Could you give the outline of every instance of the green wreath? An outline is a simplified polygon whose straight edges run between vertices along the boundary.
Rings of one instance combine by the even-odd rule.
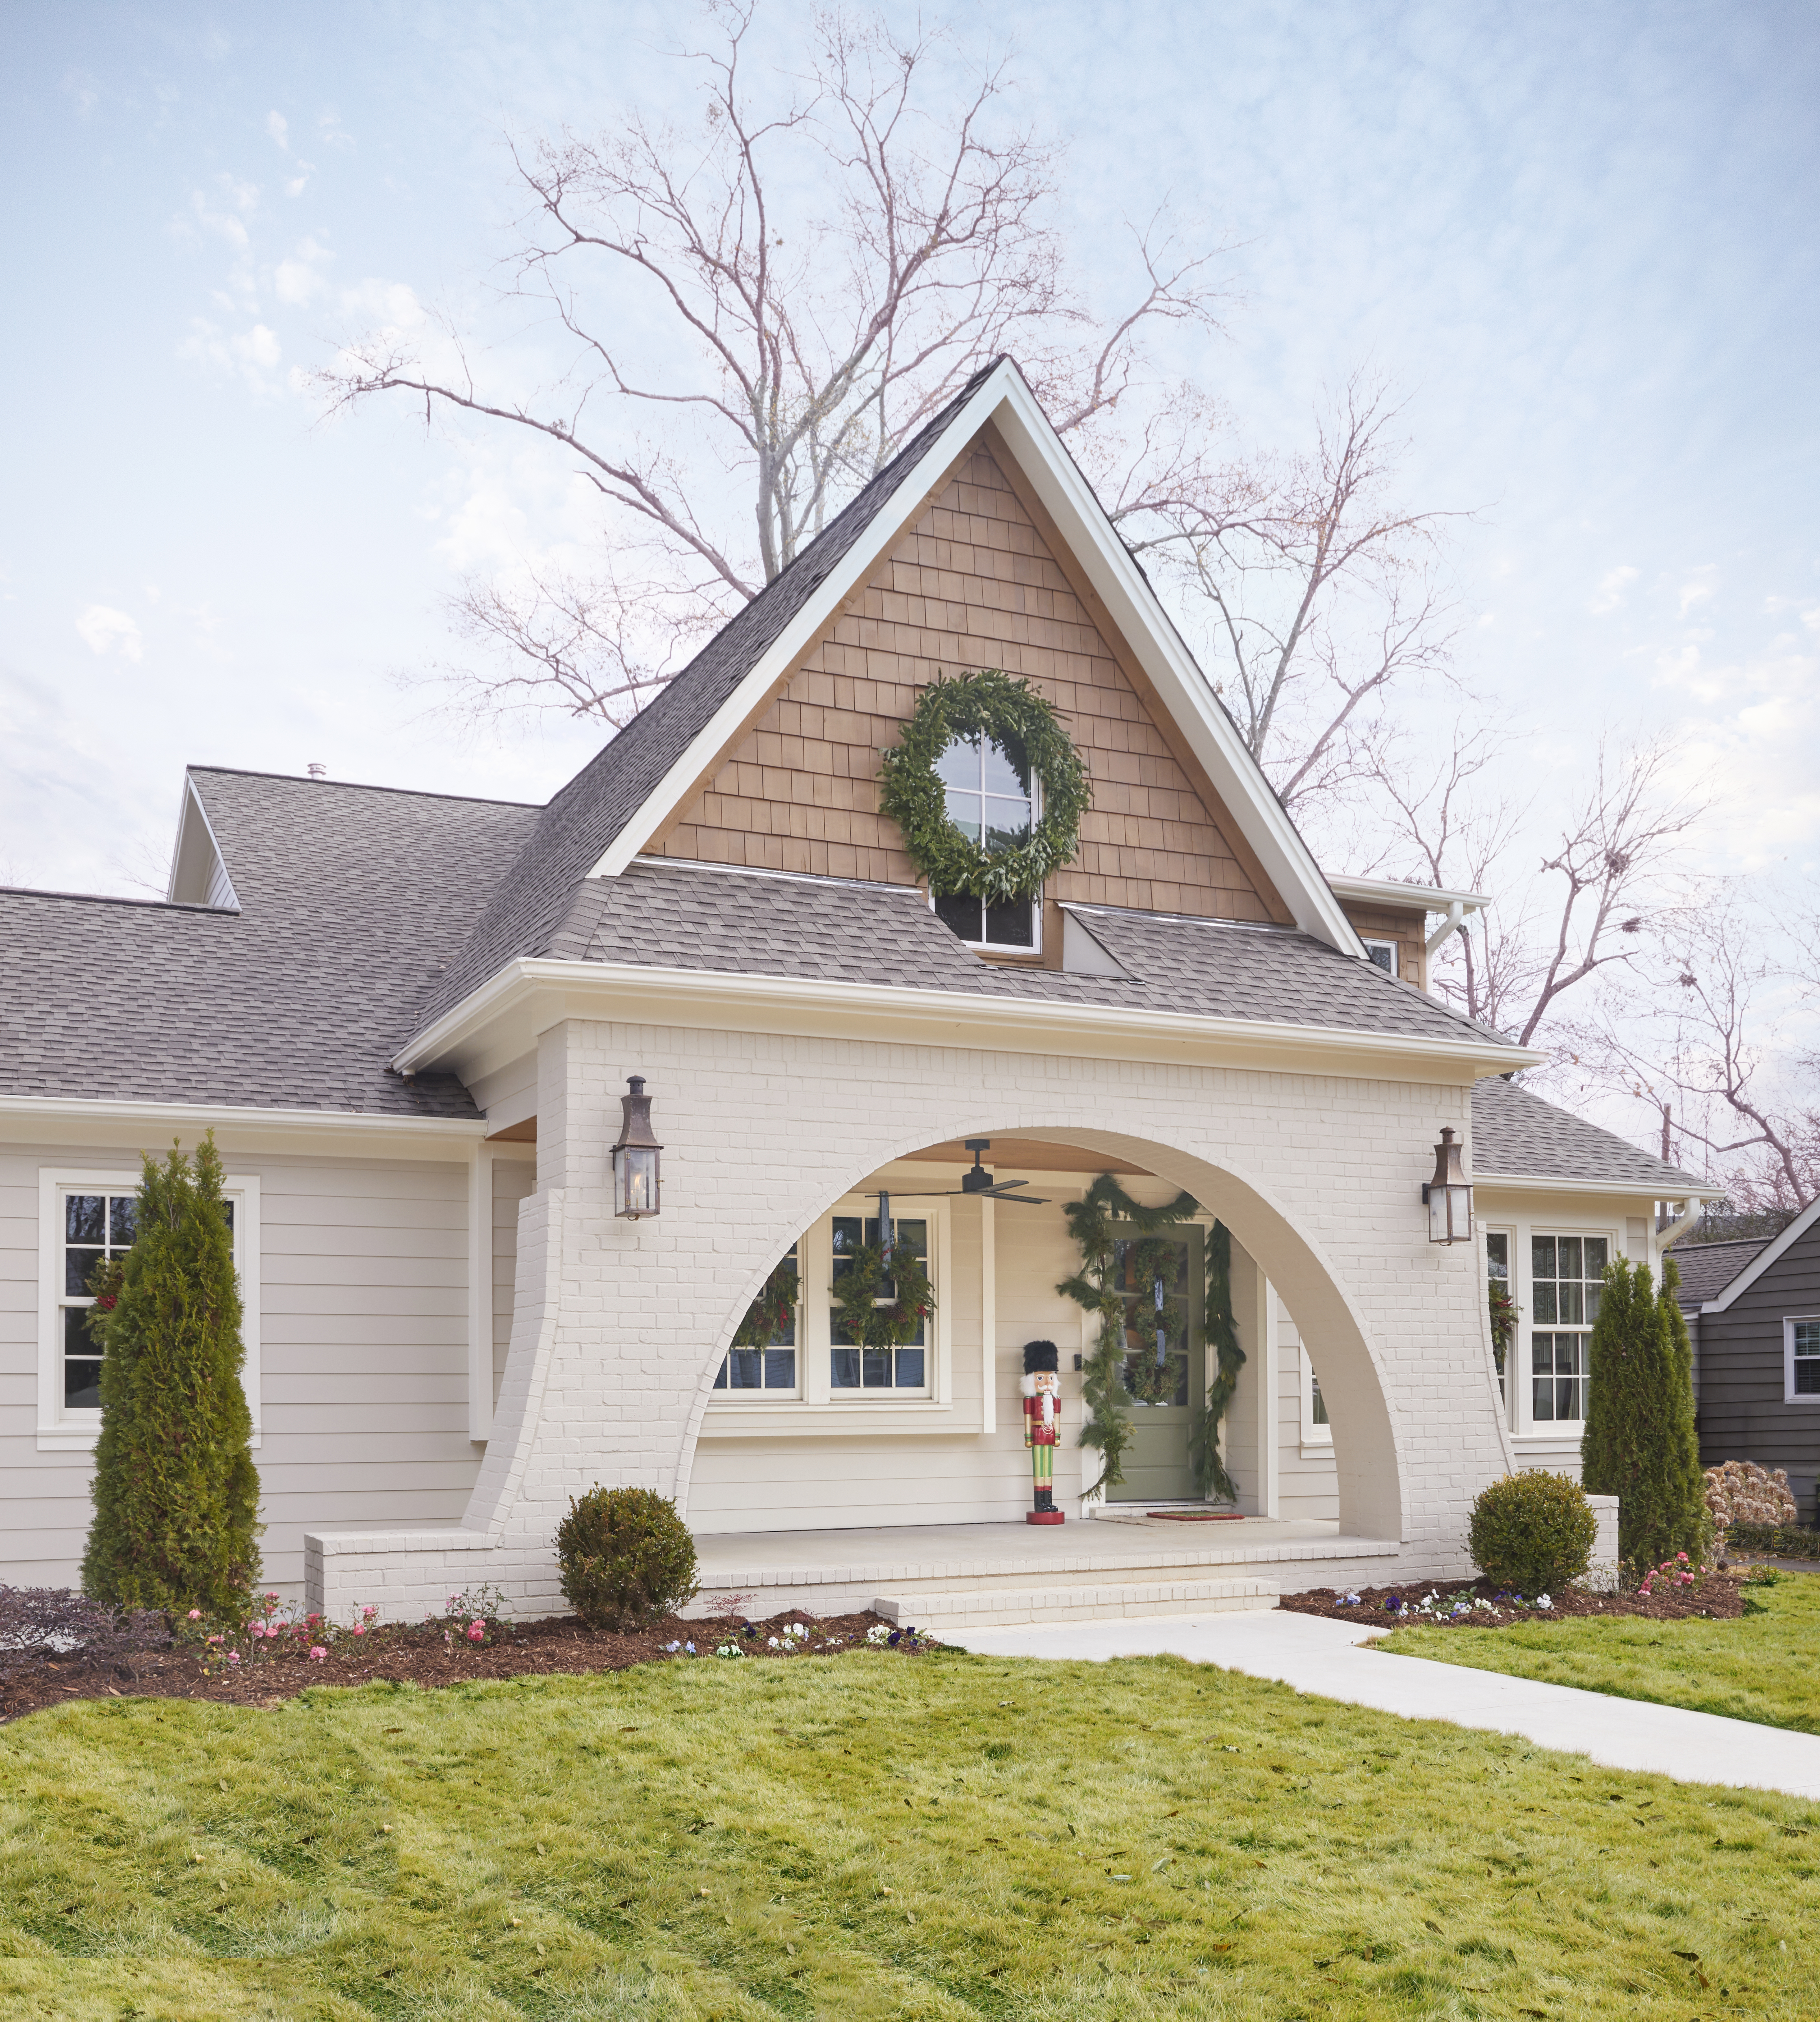
[[[911,1343],[923,1319],[935,1307],[930,1279],[923,1261],[901,1246],[896,1250],[888,1267],[880,1245],[864,1245],[842,1255],[850,1267],[830,1286],[830,1297],[840,1307],[840,1325],[855,1345],[872,1349],[903,1347]],[[886,1283],[892,1283],[897,1296],[889,1304],[879,1304]]]
[[[1087,772],[1051,705],[1027,681],[987,668],[934,681],[923,691],[897,746],[881,751],[881,809],[900,827],[907,853],[934,892],[942,896],[965,894],[996,905],[1032,898],[1051,874],[1078,854],[1080,819],[1091,801]],[[936,770],[942,754],[955,739],[984,735],[998,746],[1015,770],[1027,794],[1033,776],[1041,783],[1042,812],[1026,841],[994,852],[964,836],[948,815],[946,790]]]
[[[751,1301],[732,1340],[734,1348],[766,1348],[777,1344],[784,1332],[792,1326],[799,1296],[798,1273],[795,1266],[787,1261],[773,1268],[758,1295]]]

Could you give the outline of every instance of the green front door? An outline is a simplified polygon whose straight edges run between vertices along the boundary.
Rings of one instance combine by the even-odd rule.
[[[1190,1226],[1156,1238],[1121,1235],[1115,1243],[1115,1279],[1126,1303],[1123,1402],[1133,1429],[1123,1464],[1124,1480],[1108,1490],[1109,1500],[1151,1503],[1196,1499],[1189,1458],[1189,1436],[1195,1407],[1206,1398],[1206,1375],[1202,1327],[1202,1229]]]

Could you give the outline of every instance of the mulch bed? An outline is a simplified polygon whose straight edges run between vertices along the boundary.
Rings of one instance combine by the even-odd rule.
[[[623,1633],[588,1630],[574,1616],[500,1625],[496,1641],[479,1646],[446,1640],[442,1624],[386,1627],[364,1637],[342,1635],[317,1661],[300,1648],[282,1648],[235,1668],[207,1668],[192,1648],[152,1650],[88,1663],[76,1654],[20,1663],[0,1676],[0,1723],[77,1698],[160,1696],[269,1707],[313,1687],[400,1682],[430,1689],[468,1681],[535,1675],[613,1671],[650,1662],[689,1661],[685,1645],[693,1641],[698,1661],[714,1661],[717,1646],[733,1641],[748,1658],[778,1658],[792,1654],[843,1655],[880,1649],[864,1639],[875,1626],[897,1634],[896,1626],[871,1611],[820,1619],[791,1609],[758,1622],[738,1615],[691,1619],[669,1616],[645,1630]],[[937,1645],[906,1630],[882,1648],[886,1655],[919,1655]],[[808,1636],[792,1639],[795,1652],[769,1645],[791,1623],[806,1626]]]
[[[1624,1615],[1665,1621],[1694,1618],[1734,1619],[1745,1612],[1741,1580],[1727,1572],[1710,1572],[1690,1586],[1664,1582],[1646,1597],[1635,1591],[1607,1595],[1571,1588],[1551,1596],[1551,1607],[1544,1610],[1517,1604],[1491,1582],[1420,1582],[1394,1586],[1351,1589],[1317,1589],[1282,1597],[1278,1605],[1285,1610],[1390,1628],[1412,1625],[1497,1630],[1519,1623]],[[1491,1602],[1491,1608],[1454,1615],[1446,1612],[1456,1599]],[[1431,1593],[1438,1598],[1425,1611],[1420,1606]]]

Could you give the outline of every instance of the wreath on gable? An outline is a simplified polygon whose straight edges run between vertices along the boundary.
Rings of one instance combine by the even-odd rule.
[[[887,1264],[880,1245],[865,1245],[844,1254],[848,1265],[830,1287],[831,1298],[839,1305],[840,1325],[855,1345],[875,1349],[905,1346],[913,1340],[921,1321],[935,1306],[930,1281],[922,1261],[900,1247]],[[885,1304],[886,1284],[892,1287],[895,1297]]]
[[[1028,681],[993,668],[936,680],[922,692],[898,745],[881,751],[881,809],[900,827],[908,854],[934,892],[944,896],[967,894],[992,905],[1034,898],[1047,876],[1078,854],[1080,819],[1091,802],[1088,773],[1051,706]],[[995,852],[963,834],[948,816],[946,790],[937,769],[944,751],[957,739],[984,735],[996,745],[1011,763],[1027,793],[1033,778],[1041,784],[1041,812],[1026,841]]]

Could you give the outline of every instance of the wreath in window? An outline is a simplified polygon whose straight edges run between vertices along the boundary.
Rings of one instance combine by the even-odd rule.
[[[758,1295],[751,1301],[733,1337],[732,1345],[736,1348],[764,1348],[775,1345],[791,1327],[799,1296],[798,1271],[794,1265],[786,1261],[773,1268]]]
[[[922,1261],[901,1247],[896,1250],[887,1265],[882,1247],[873,1243],[845,1254],[848,1267],[830,1287],[831,1298],[840,1308],[840,1324],[854,1345],[872,1349],[901,1347],[911,1344],[923,1318],[934,1308],[930,1280]],[[889,1284],[896,1295],[886,1302],[886,1285]]]
[[[881,809],[900,827],[907,853],[933,892],[943,896],[965,894],[995,905],[1033,898],[1049,874],[1078,854],[1080,819],[1091,802],[1088,774],[1052,706],[1025,680],[994,668],[937,679],[923,691],[897,746],[881,752]],[[946,790],[937,769],[942,754],[955,739],[981,735],[995,743],[1015,770],[1027,794],[1033,778],[1040,783],[1042,811],[1026,841],[994,852],[963,834],[948,816]]]

